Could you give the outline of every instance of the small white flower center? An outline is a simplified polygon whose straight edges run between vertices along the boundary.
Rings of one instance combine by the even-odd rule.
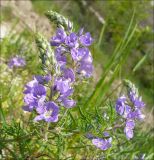
[[[82,69],[81,74],[86,75],[86,71],[84,69],[83,71]]]
[[[102,142],[99,141],[97,144],[99,148],[100,147],[102,146]]]
[[[44,116],[45,118],[49,118],[51,115],[53,111],[54,110],[49,110],[51,111],[46,111],[44,114]]]

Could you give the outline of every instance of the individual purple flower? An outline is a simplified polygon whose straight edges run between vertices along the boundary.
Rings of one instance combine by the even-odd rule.
[[[129,118],[126,122],[126,127],[132,129],[134,129],[135,125],[135,124],[134,120],[130,119]]]
[[[73,100],[71,99],[67,99],[65,98],[63,99],[62,100],[62,105],[63,103],[64,107],[69,108],[71,108],[75,106],[76,104],[77,103]]]
[[[14,56],[16,57],[11,58],[8,64],[8,65],[10,68],[17,67],[22,67],[26,65],[25,59],[19,56]]]
[[[56,35],[51,38],[51,42],[50,42],[52,46],[58,46],[62,43],[64,43],[66,36],[67,36],[65,32],[62,28],[58,28],[56,32]]]
[[[117,113],[121,115],[123,115],[125,110],[126,97],[124,96],[122,96],[118,98],[116,102],[116,107],[115,105]]]
[[[73,48],[71,47],[76,47],[74,48],[78,47],[78,38],[76,34],[77,33],[72,32],[71,34],[70,32],[70,35],[66,37],[65,44],[70,47]]]
[[[24,111],[32,112],[34,108],[35,109],[37,110],[38,107],[42,106],[43,103],[44,105],[45,99],[47,97],[43,96],[39,98],[34,97],[33,94],[26,94],[24,97],[24,101],[26,105],[22,107]]]
[[[23,108],[23,110],[27,111],[31,111],[30,112],[35,108],[36,108],[45,101],[46,97],[46,89],[41,83],[40,85],[36,79],[35,79],[31,81],[25,85],[24,96],[24,101],[26,105]]]
[[[124,133],[125,133],[128,140],[134,137],[132,136],[134,135],[133,132],[133,130],[135,126],[135,124],[134,120],[129,119],[126,121],[126,125],[124,129]]]
[[[140,98],[138,99],[136,99],[134,103],[135,107],[138,108],[142,108],[146,105],[145,104]]]
[[[24,97],[24,101],[26,105],[24,107],[23,105],[23,110],[31,112],[34,108],[38,105],[36,97],[33,96],[33,94],[26,94]]]
[[[93,65],[88,63],[81,62],[79,67],[78,72],[79,73],[83,76],[87,78],[91,77],[92,75],[93,69]]]
[[[109,137],[109,133],[105,131],[104,133],[103,131],[103,136],[105,137]]]
[[[93,40],[89,32],[88,32],[84,35],[80,36],[79,41],[80,39],[81,44],[84,46],[90,46],[92,44]]]
[[[130,106],[126,105],[124,107],[124,112],[122,116],[125,118],[128,118],[128,115],[132,112],[132,108]]]
[[[91,64],[92,65],[93,60],[90,52],[86,47],[84,52],[86,53],[82,55],[84,55],[81,60],[82,63]]]
[[[111,147],[112,138],[104,139],[98,138],[94,138],[93,140],[92,138],[92,143],[98,148],[102,150],[106,150]]]
[[[72,89],[68,89],[66,93],[65,91],[64,93],[60,95],[59,100],[59,101],[63,101],[62,100],[67,98],[71,95],[72,95],[74,90],[71,88]]]
[[[136,115],[135,118],[140,120],[144,120],[145,116],[141,111],[142,110],[137,109],[134,111]]]
[[[143,115],[140,109],[137,109],[131,112],[127,115],[127,118],[134,119],[136,119],[143,120],[145,117],[144,113]]]
[[[64,69],[64,71],[62,72],[64,72],[63,76],[64,78],[69,80],[70,82],[74,82],[75,80],[75,75],[73,71],[73,69],[69,68],[68,69]]]
[[[46,90],[44,86],[40,84],[36,84],[38,85],[35,85],[32,92],[34,96],[40,98],[42,96],[46,96]]]
[[[62,47],[58,47],[55,49],[55,53],[56,59],[60,67],[64,67],[67,61],[65,54],[64,56],[65,49]]]
[[[134,93],[136,92],[131,90],[128,95],[129,95],[130,100],[134,105],[136,108],[142,108],[146,105],[145,104],[142,100],[141,97],[139,97],[137,93]]]
[[[63,94],[66,93],[70,88],[69,82],[70,83],[69,81],[62,78],[57,78],[54,83],[54,88],[55,86],[56,90],[60,92],[60,94]]]
[[[34,97],[37,97],[46,96],[46,89],[43,85],[38,83],[38,81],[34,80],[28,83],[27,84],[25,87],[24,94],[33,94]]]
[[[51,74],[50,76],[49,74],[44,76],[38,75],[37,74],[34,78],[38,81],[38,83],[42,84],[47,83],[51,80]]]
[[[50,101],[46,103],[45,104],[42,109],[41,112],[43,112],[39,115],[35,117],[34,121],[38,121],[43,120],[47,122],[57,122],[58,120],[59,108],[54,102]]]
[[[32,106],[33,106],[33,107],[37,105],[37,101],[36,97],[34,97],[32,93],[28,93],[30,94],[26,94],[24,97],[24,101],[27,105]]]
[[[128,127],[125,127],[124,129],[124,133],[125,133],[128,140],[131,140],[129,139],[133,138],[134,134],[133,131],[134,130]]]
[[[133,130],[135,126],[135,124],[134,120],[130,119],[127,119],[126,124],[124,130],[125,133],[128,140],[132,138],[133,138],[133,134],[134,136],[133,131]]]
[[[26,94],[31,93],[34,87],[34,86],[38,84],[38,81],[35,79],[29,82],[25,85],[25,89],[23,93]]]
[[[81,61],[81,59],[85,56],[83,55],[89,54],[89,52],[88,48],[77,48],[79,49],[73,48],[71,51],[71,55],[74,61]]]

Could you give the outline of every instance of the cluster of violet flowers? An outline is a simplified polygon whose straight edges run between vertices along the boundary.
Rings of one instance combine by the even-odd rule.
[[[15,67],[18,67],[16,68],[20,67],[24,67],[26,64],[26,62],[24,58],[18,55],[16,55],[16,56],[10,59],[8,63],[9,68],[11,68],[11,69]]]
[[[72,61],[69,63],[73,63],[73,68],[75,73],[79,74],[85,77],[89,77],[92,75],[93,67],[92,63],[93,61],[91,54],[88,48],[87,47],[91,45],[93,41],[93,40],[89,32],[83,34],[83,27],[78,33],[72,32],[69,31],[72,29],[69,29],[66,33],[63,28],[58,28],[56,34],[56,35],[51,38],[51,46],[54,46],[55,48],[55,53],[57,61],[60,66],[62,72],[64,72],[67,67],[67,55],[71,56]]]
[[[116,102],[116,110],[118,114],[122,116],[125,122],[125,124],[124,133],[125,133],[128,140],[132,138],[133,138],[133,131],[135,127],[135,120],[142,120],[146,117],[145,116],[142,112],[142,108],[145,106],[144,102],[143,102],[141,97],[138,95],[138,91],[135,87],[131,82],[127,81],[128,89],[128,96],[124,96],[124,95],[118,98]]]
[[[142,120],[146,117],[145,116],[142,112],[142,109],[145,105],[138,93],[138,91],[134,84],[127,80],[125,80],[125,83],[127,87],[128,91],[128,97],[123,95],[118,98],[116,102],[116,110],[119,115],[122,116],[123,119],[125,123],[124,133],[125,133],[128,140],[132,138],[133,138],[133,131],[135,127],[135,120]],[[88,133],[87,138],[92,139],[92,143],[98,148],[105,151],[105,150],[109,149],[112,145],[112,136],[111,138],[108,132],[103,132],[103,138],[95,137],[93,135],[89,135]]]
[[[47,122],[57,122],[59,114],[60,108],[62,106],[66,108],[71,108],[76,105],[76,101],[71,98],[74,91],[73,86],[76,81],[77,77],[81,78],[82,77],[88,78],[92,75],[93,67],[92,62],[93,60],[90,52],[87,47],[91,45],[93,41],[89,32],[84,34],[83,33],[83,29],[80,30],[79,33],[71,32],[71,30],[68,26],[68,30],[66,31],[62,28],[57,28],[56,35],[52,37],[50,43],[52,48],[54,48],[54,54],[56,58],[57,63],[57,67],[60,68],[60,74],[51,74],[51,72],[44,76],[40,75],[34,76],[33,80],[29,82],[25,85],[24,98],[25,106],[22,107],[26,111],[32,112],[34,109],[37,113],[37,115],[33,121],[38,121],[43,120]]]

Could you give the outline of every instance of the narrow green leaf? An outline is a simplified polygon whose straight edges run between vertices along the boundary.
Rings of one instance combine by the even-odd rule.
[[[133,69],[133,72],[136,72],[143,64],[151,52],[150,50],[148,53],[143,56],[135,66]]]

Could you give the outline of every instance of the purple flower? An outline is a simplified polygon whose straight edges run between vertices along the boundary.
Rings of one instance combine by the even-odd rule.
[[[39,75],[37,75],[34,77],[38,82],[38,83],[42,84],[47,83],[51,80],[51,75],[47,75],[43,76]]]
[[[117,113],[120,113],[118,114],[123,115],[124,111],[125,101],[126,103],[126,97],[124,96],[122,96],[118,98],[116,102],[116,109]]]
[[[84,35],[80,36],[79,41],[80,39],[81,44],[84,46],[90,46],[92,44],[93,40],[89,32],[88,32]]]
[[[77,48],[73,48],[71,51],[71,55],[74,61],[79,61],[87,54],[89,54],[89,52],[88,48],[81,48],[75,49]]]
[[[22,107],[23,110],[28,112],[32,112],[34,107],[32,106],[31,106],[26,105]]]
[[[35,97],[39,97],[40,98],[42,96],[46,96],[46,90],[44,86],[40,84],[38,84],[34,86],[33,91],[34,92],[32,92]]]
[[[133,129],[129,128],[130,127],[125,127],[124,129],[124,133],[125,133],[128,140],[131,140],[129,139],[133,138],[134,133],[133,135]]]
[[[141,99],[142,98],[139,98],[135,100],[134,104],[136,108],[142,108],[146,105],[145,104]]]
[[[24,95],[25,94],[31,94],[35,97],[39,97],[44,96],[46,95],[46,91],[45,87],[41,84],[37,84],[39,83],[35,80],[32,81],[28,83],[27,84],[25,87]]]
[[[26,94],[31,93],[34,87],[34,86],[38,84],[38,81],[35,79],[29,82],[25,85],[25,89],[23,93]]]
[[[78,67],[77,72],[81,74],[85,77],[90,77],[92,75],[93,69],[92,60],[93,62],[91,54],[88,49],[89,48],[79,48],[77,49],[72,49],[71,52],[72,57],[74,61],[78,61],[79,63],[79,69]]]
[[[65,49],[64,51],[63,47],[57,47],[55,50],[56,59],[60,67],[66,66],[65,65],[67,61],[65,54],[64,56]]]
[[[85,77],[89,78],[90,77],[92,76],[93,69],[93,65],[88,63],[81,62],[80,65],[79,69],[78,70],[79,73]]]
[[[8,64],[8,65],[10,68],[17,67],[22,67],[26,65],[25,59],[19,56],[14,56],[16,57],[11,58]]]
[[[42,106],[43,103],[44,105],[45,98],[47,97],[43,96],[39,98],[34,97],[32,94],[26,94],[24,97],[24,101],[26,104],[26,105],[22,107],[24,111],[32,112],[35,107],[36,111],[38,107]]]
[[[109,137],[109,133],[105,131],[104,133],[103,131],[103,136],[105,137]]]
[[[134,120],[130,119],[129,118],[126,122],[126,127],[125,125],[124,131],[128,140],[132,138],[133,138],[133,130],[135,126],[135,124]]]
[[[36,97],[32,96],[34,95],[30,93],[31,94],[26,94],[24,97],[24,101],[28,106],[32,106],[30,108],[37,106],[37,101]]]
[[[134,119],[136,119],[143,120],[145,117],[144,113],[143,115],[140,109],[136,109],[135,111],[130,112],[127,116],[127,118]]]
[[[143,120],[145,117],[144,113],[143,115],[141,111],[142,110],[136,109],[135,112],[136,116],[135,117],[136,119]]]
[[[65,80],[61,78],[57,78],[55,81],[54,86],[55,86],[56,90],[60,92],[60,94],[64,94],[65,93],[70,89],[69,82],[68,80]]]
[[[73,107],[77,104],[76,103],[75,101],[70,99],[64,99],[66,98],[62,99],[62,103],[64,106],[64,107],[68,108],[72,108]]]
[[[135,125],[135,124],[134,120],[130,119],[129,118],[126,122],[126,127],[132,129],[134,129]]]
[[[29,82],[25,87],[24,94],[25,94],[24,99],[25,104],[26,104],[23,108],[23,110],[27,111],[31,111],[30,112],[35,108],[36,108],[42,104],[42,102],[43,104],[46,98],[46,89],[41,83],[40,85],[36,79],[33,79],[35,80]]]
[[[34,121],[46,120],[44,121],[49,122],[57,122],[58,120],[59,108],[54,102],[50,101],[48,102],[44,105],[42,110],[40,111],[43,112],[39,115],[35,117]]]
[[[72,32],[71,34],[70,32],[70,35],[66,37],[65,44],[70,47],[73,48],[71,47],[76,47],[74,48],[78,47],[78,38],[76,34],[77,33]]]
[[[68,91],[60,95],[59,100],[59,101],[63,101],[61,100],[68,98],[71,94],[72,96],[73,91],[72,87],[71,89],[67,90]]]
[[[98,148],[102,150],[106,150],[111,147],[112,138],[105,139],[95,138],[93,140],[92,138],[92,143]]]
[[[132,109],[130,106],[126,105],[124,107],[124,111],[123,116],[124,118],[128,118],[128,115],[131,113]]]
[[[124,96],[122,96],[118,98],[116,102],[116,110],[118,114],[123,115],[125,110],[126,97]]]
[[[136,108],[142,108],[146,105],[145,104],[142,100],[141,97],[139,97],[137,93],[134,93],[136,92],[131,90],[128,95],[129,95],[130,100],[134,105]]]
[[[62,43],[64,43],[66,36],[67,36],[65,32],[62,28],[58,28],[56,32],[56,36],[54,36],[51,38],[51,42],[50,42],[52,46],[58,46]]]
[[[41,77],[37,77],[37,79],[35,76],[34,80],[33,80],[29,82],[25,85],[25,89],[23,93],[25,94],[32,93],[35,97],[39,96],[46,95],[46,91],[45,87],[41,84],[38,83],[43,81],[42,80]]]
[[[85,54],[82,55],[84,55],[82,59],[81,60],[82,63],[91,64],[92,64],[93,60],[91,54],[87,48],[84,48],[84,50]]]
[[[75,75],[73,71],[73,69],[64,69],[64,74],[63,76],[66,80],[67,78],[70,82],[74,82],[75,80]]]

